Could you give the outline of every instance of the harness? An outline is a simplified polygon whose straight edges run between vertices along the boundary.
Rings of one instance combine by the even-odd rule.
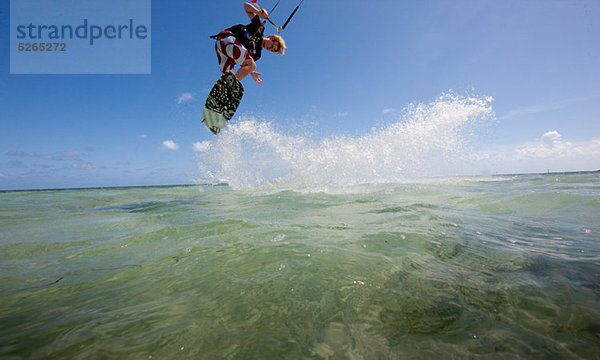
[[[252,34],[247,30],[253,23],[246,25],[239,24],[222,31],[215,35],[209,37],[213,39],[218,40],[231,36],[234,36],[238,42],[247,49],[254,60],[258,60],[261,55],[263,34],[264,32],[264,23],[258,20],[259,24],[257,30]]]
[[[220,40],[222,39],[230,36],[234,36],[234,35],[231,31],[227,30],[224,30],[215,35],[210,36],[211,39]]]

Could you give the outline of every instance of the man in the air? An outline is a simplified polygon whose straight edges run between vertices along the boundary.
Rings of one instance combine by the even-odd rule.
[[[261,56],[261,52],[263,48],[274,53],[284,54],[285,48],[285,43],[281,36],[275,35],[270,35],[263,38],[264,29],[264,25],[259,18],[268,19],[268,14],[266,10],[257,8],[253,3],[245,2],[244,9],[251,20],[251,24],[243,25],[239,24],[222,31],[218,35],[212,36],[216,41],[215,47],[221,70],[223,74],[233,71],[236,64],[240,66],[239,70],[235,73],[237,80],[241,80],[246,77],[249,73],[257,84],[262,82],[259,76],[263,74],[256,72],[256,62]]]

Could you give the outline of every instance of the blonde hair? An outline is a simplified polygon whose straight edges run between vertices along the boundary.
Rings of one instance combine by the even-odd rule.
[[[285,42],[281,36],[272,34],[272,35],[267,36],[267,38],[273,41],[278,43],[279,47],[279,51],[277,52],[281,55],[284,55],[285,49],[286,47]]]

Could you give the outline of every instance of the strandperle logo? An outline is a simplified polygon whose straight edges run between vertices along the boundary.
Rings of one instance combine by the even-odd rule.
[[[94,45],[95,41],[104,38],[108,40],[123,39],[148,39],[148,28],[144,25],[136,25],[134,19],[129,19],[128,24],[114,25],[102,25],[89,24],[88,19],[83,19],[82,24],[78,26],[68,25],[39,25],[31,23],[27,25],[17,25],[16,29],[17,33],[17,39],[31,41],[42,41],[46,40],[51,41],[78,39],[89,40],[89,45]]]
[[[10,74],[149,74],[151,70],[151,21],[150,0],[11,0],[10,27]]]

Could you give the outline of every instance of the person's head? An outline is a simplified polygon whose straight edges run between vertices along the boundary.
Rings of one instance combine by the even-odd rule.
[[[282,55],[284,55],[285,50],[286,46],[284,41],[281,36],[277,35],[270,35],[263,39],[263,48],[274,53],[278,53]]]

